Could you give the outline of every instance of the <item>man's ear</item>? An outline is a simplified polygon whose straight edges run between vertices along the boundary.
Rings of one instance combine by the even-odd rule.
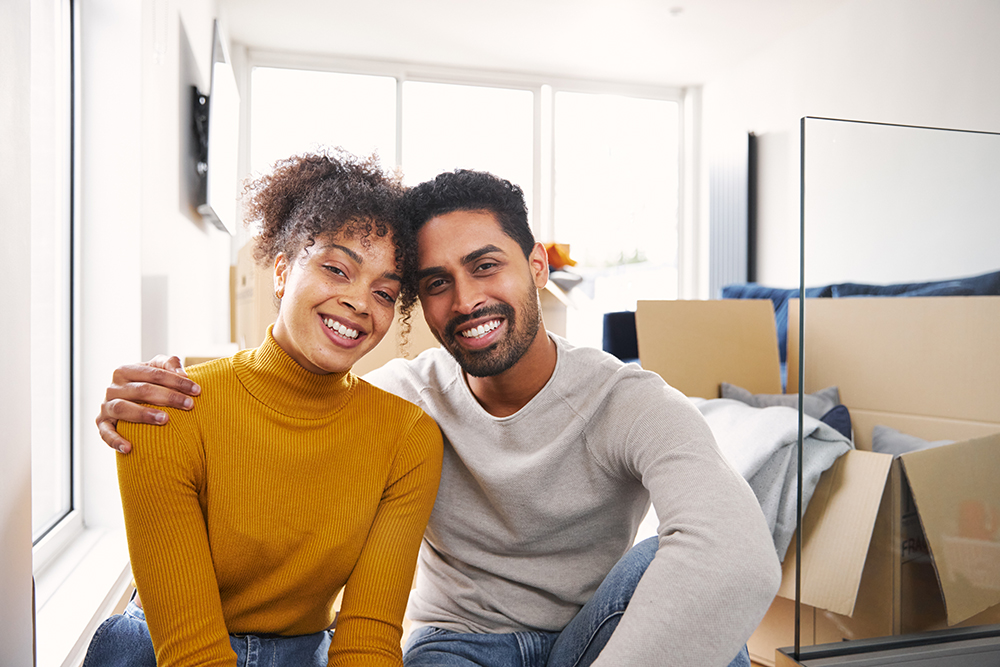
[[[529,264],[535,284],[538,289],[544,288],[548,281],[549,273],[548,255],[542,243],[536,242],[528,258]]]
[[[273,270],[273,283],[275,296],[280,300],[284,295],[285,287],[288,273],[290,269],[290,265],[284,253],[279,253],[275,258]]]

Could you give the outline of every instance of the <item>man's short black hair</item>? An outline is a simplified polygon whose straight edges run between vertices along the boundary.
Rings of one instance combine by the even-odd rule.
[[[409,190],[405,196],[406,212],[415,233],[431,218],[456,211],[487,211],[495,216],[504,232],[520,246],[526,257],[530,255],[535,243],[528,221],[527,210],[523,192],[517,185],[486,172],[459,169],[452,172],[441,173],[433,179],[420,184]]]

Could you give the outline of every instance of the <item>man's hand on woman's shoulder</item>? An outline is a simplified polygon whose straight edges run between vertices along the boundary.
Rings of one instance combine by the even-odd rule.
[[[188,410],[194,407],[193,397],[200,394],[201,388],[188,378],[179,359],[175,356],[158,355],[148,362],[120,366],[114,373],[96,422],[101,436],[107,445],[126,455],[131,449],[131,444],[116,431],[118,421],[161,425],[167,422],[168,416],[164,411],[138,404],[144,403],[156,406],[170,407]]]

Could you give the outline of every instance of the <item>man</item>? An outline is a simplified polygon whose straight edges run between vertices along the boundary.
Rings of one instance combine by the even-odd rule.
[[[422,547],[416,587],[408,612],[415,626],[404,657],[408,667],[429,665],[552,666],[749,665],[744,643],[766,611],[779,585],[780,569],[771,537],[753,492],[721,455],[705,422],[693,405],[656,375],[592,349],[575,347],[544,330],[537,292],[549,278],[546,252],[532,239],[521,189],[489,174],[457,170],[415,187],[407,197],[419,244],[419,294],[427,324],[442,345],[409,361],[396,359],[365,378],[419,405],[436,420],[445,436],[445,456],[438,496]],[[192,389],[182,376],[140,365],[120,368],[98,420],[104,439],[117,449],[123,442],[114,431],[115,419],[154,421],[156,412],[123,401],[140,400],[173,405]],[[628,550],[651,499],[659,519],[658,535]],[[163,384],[171,390],[134,382]]]

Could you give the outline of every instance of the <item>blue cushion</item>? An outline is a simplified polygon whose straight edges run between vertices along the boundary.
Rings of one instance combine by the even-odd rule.
[[[634,311],[620,311],[605,314],[603,320],[603,335],[602,346],[603,350],[612,354],[627,363],[633,361],[637,363],[639,359],[635,315]]]
[[[972,288],[964,285],[959,281],[944,281],[939,283],[919,284],[871,285],[852,283],[837,284],[832,286],[832,296],[836,298],[845,297],[900,297],[923,296],[966,296],[974,293]]]
[[[852,434],[851,418],[847,407],[843,405],[837,405],[824,414],[819,420],[822,421],[835,429],[850,440]]]
[[[832,297],[859,296],[943,296],[966,295],[1000,295],[1000,271],[956,279],[914,283],[901,283],[885,285],[879,285],[855,283],[840,283],[832,286]]]

